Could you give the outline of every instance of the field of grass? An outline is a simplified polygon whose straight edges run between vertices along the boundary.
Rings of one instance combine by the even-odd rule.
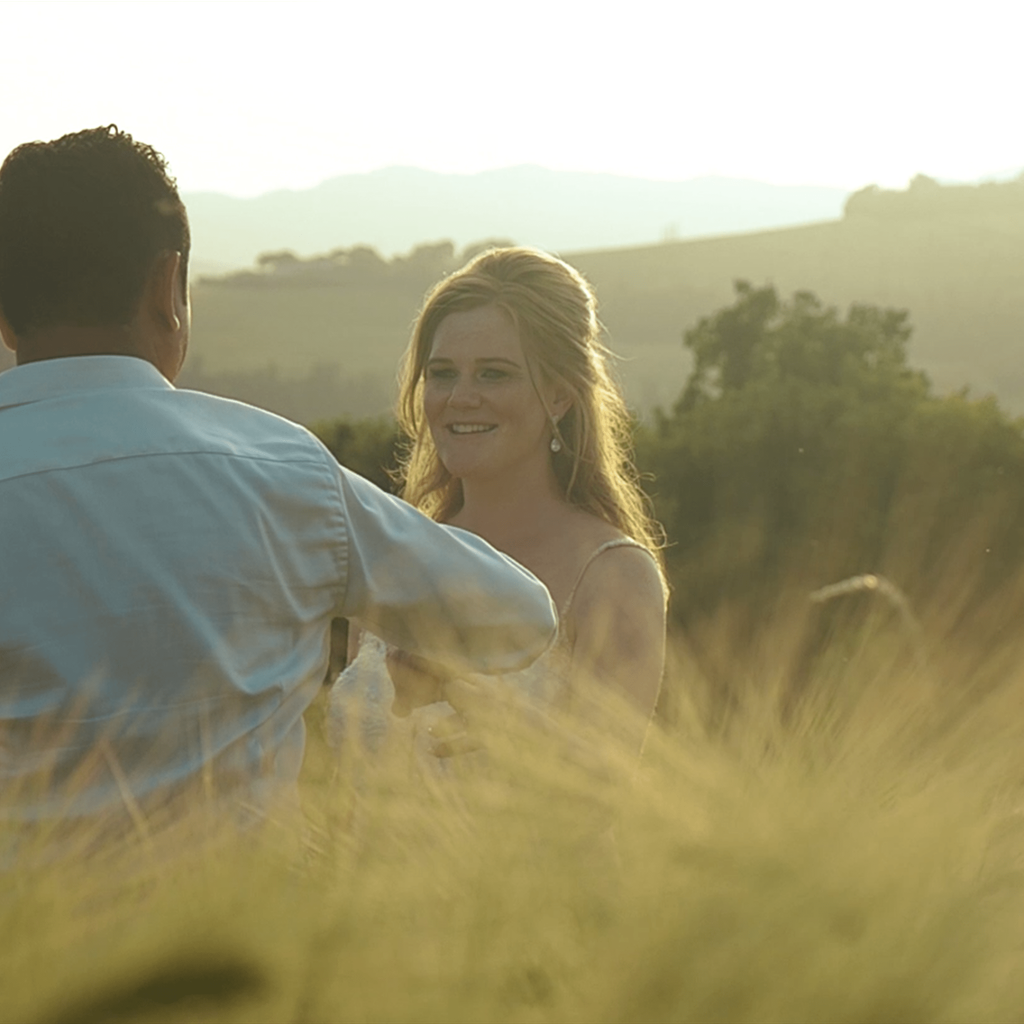
[[[806,630],[824,605],[809,602],[766,608],[758,630],[739,639],[727,609],[673,649],[663,705],[639,768],[615,745],[613,728],[572,724],[588,752],[508,711],[489,725],[486,768],[452,766],[446,778],[425,775],[400,752],[373,760],[332,753],[323,741],[323,704],[310,709],[301,821],[282,812],[261,829],[241,835],[202,811],[169,829],[49,859],[26,852],[0,879],[0,1021],[258,1021],[789,1022],[1016,1021],[1024,1004],[1024,649],[1006,599],[951,631],[948,590],[912,618],[895,614],[881,587],[862,583],[825,602],[837,615],[808,652]],[[849,600],[860,601],[858,615],[838,616]]]

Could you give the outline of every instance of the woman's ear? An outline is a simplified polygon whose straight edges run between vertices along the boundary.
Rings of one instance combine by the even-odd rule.
[[[572,397],[566,389],[562,388],[555,388],[549,398],[548,408],[552,417],[556,422],[561,420],[573,405]]]

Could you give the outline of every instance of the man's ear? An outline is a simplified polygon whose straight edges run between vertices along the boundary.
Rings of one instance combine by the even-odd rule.
[[[181,370],[188,347],[190,328],[190,310],[187,286],[181,276],[182,254],[175,251],[166,251],[157,258],[150,273],[140,309],[142,334],[140,343],[142,347],[139,353],[153,363],[172,384]]]
[[[176,333],[187,327],[187,294],[180,278],[180,272],[182,256],[180,252],[168,251],[159,255],[151,273],[147,295],[151,313],[166,330]]]
[[[17,338],[9,322],[4,315],[2,310],[0,310],[0,338],[5,346],[13,352],[17,353]]]

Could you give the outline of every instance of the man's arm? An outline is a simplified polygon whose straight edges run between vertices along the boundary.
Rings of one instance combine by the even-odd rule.
[[[347,587],[337,614],[359,620],[360,625],[394,646],[455,670],[497,674],[523,669],[548,647],[557,629],[557,614],[546,588],[524,568],[469,532],[435,523],[415,509],[347,470],[340,470],[339,479],[347,535]]]

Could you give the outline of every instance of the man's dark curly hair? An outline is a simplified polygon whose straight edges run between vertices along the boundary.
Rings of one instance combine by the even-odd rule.
[[[186,211],[161,154],[111,125],[68,134],[52,142],[32,142],[15,147],[0,167],[0,308],[18,338],[52,325],[104,326],[128,323],[133,318],[157,256],[168,250],[182,253],[182,285],[186,285],[190,236]]]

